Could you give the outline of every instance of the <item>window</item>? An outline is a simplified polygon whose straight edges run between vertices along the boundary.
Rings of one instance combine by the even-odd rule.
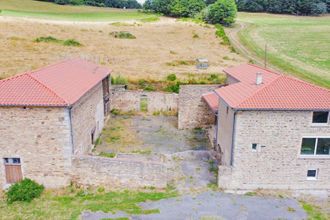
[[[302,141],[301,151],[301,155],[329,155],[330,157],[330,138],[303,138]]]
[[[4,158],[4,161],[5,165],[17,165],[21,164],[20,158]]]
[[[321,124],[327,124],[329,120],[329,112],[313,112],[313,118],[312,123]]]
[[[252,145],[252,150],[256,150],[257,149],[257,145],[258,144],[254,143]]]
[[[307,179],[309,180],[313,180],[317,179],[317,172],[318,174],[317,169],[310,169],[308,170],[307,171]]]

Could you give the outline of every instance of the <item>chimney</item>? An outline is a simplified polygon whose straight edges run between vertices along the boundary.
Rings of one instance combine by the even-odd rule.
[[[263,77],[261,72],[257,72],[256,75],[256,85],[259,85],[263,83]]]

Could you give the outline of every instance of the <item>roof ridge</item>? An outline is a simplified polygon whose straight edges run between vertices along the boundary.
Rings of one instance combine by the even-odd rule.
[[[269,83],[264,85],[264,86],[258,89],[252,93],[249,97],[245,99],[236,106],[238,107],[243,104],[249,100],[254,96],[260,92],[264,90],[270,86],[283,77],[285,76],[283,75],[279,75],[278,77]]]
[[[16,78],[21,77],[28,74],[28,72],[23,73],[19,74],[6,78],[2,79],[1,78],[0,82],[8,81]]]
[[[63,63],[75,60],[78,60],[78,58],[67,58],[69,59],[65,59],[55,63],[47,65],[35,70],[31,70],[30,72],[27,72],[27,74],[30,74],[41,71],[48,68],[59,65]]]
[[[54,91],[45,85],[45,84],[41,82],[37,79],[30,74],[32,73],[26,73],[27,77],[28,76],[39,84],[51,93],[53,94],[66,104],[68,105],[68,103],[65,99],[60,96]]]
[[[262,69],[269,72],[273,73],[277,75],[285,75],[283,73],[270,69],[264,68],[266,67],[261,67],[254,64],[249,63],[246,65],[249,65],[257,68]]]

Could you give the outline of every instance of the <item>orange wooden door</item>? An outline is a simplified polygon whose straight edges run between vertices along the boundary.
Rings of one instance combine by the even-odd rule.
[[[6,179],[7,183],[11,184],[14,183],[21,181],[23,177],[22,178],[22,174],[21,165],[20,164],[14,165],[9,164],[5,164]]]

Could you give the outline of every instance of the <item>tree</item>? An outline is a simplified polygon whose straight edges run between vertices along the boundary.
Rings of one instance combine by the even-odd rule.
[[[228,26],[235,22],[236,15],[237,11],[237,8],[234,0],[217,0],[216,2],[208,6],[206,10],[204,19],[209,23],[216,24],[222,24]]]
[[[170,11],[171,9],[171,15],[177,17],[193,17],[202,10],[206,6],[203,0],[174,0],[171,4]]]

